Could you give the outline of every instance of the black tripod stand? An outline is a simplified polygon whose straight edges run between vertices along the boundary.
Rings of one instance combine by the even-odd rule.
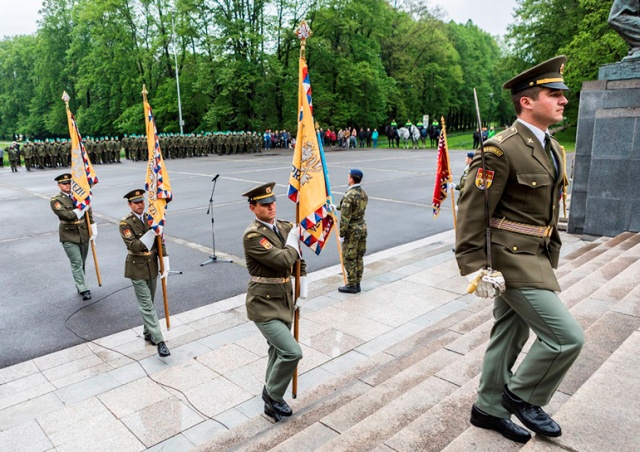
[[[202,266],[212,263],[232,263],[232,260],[228,260],[220,259],[216,256],[215,235],[213,209],[214,194],[217,181],[219,174],[218,174],[212,179],[213,185],[207,212],[207,215],[211,214],[212,241],[212,245],[213,253],[208,260],[200,264]]]

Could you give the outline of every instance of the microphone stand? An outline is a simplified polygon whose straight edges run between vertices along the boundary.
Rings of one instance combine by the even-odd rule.
[[[206,261],[199,265],[202,266],[212,263],[232,263],[232,260],[219,259],[216,255],[215,238],[214,219],[213,210],[214,194],[217,181],[219,174],[217,174],[212,180],[213,184],[208,209],[206,214],[211,216],[212,245],[213,253]]]

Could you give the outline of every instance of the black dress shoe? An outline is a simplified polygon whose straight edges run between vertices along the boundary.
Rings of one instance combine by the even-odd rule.
[[[145,333],[143,337],[144,337],[144,340],[150,343],[155,346],[155,345],[159,345],[153,341],[151,334],[147,333]]]
[[[533,405],[523,400],[511,392],[506,384],[501,399],[502,406],[517,417],[527,428],[540,435],[548,437],[559,437],[562,433],[560,426],[547,414],[543,411],[541,407]]]
[[[272,410],[276,413],[282,416],[290,416],[293,414],[290,407],[284,400],[280,401],[276,401],[270,397],[266,390],[266,387],[263,387],[262,398],[266,405],[269,405]]]
[[[81,292],[82,297],[83,301],[87,301],[92,299],[90,291],[86,290],[88,291]]]
[[[470,421],[472,425],[482,428],[496,431],[506,438],[519,443],[527,443],[531,438],[531,434],[525,429],[514,423],[510,419],[506,419],[493,416],[479,409],[474,404],[472,407]]]
[[[358,287],[353,285],[346,285],[341,287],[340,288],[339,286],[338,291],[342,293],[346,293],[355,294],[359,292]]]
[[[162,341],[157,344],[157,347],[159,356],[164,357],[168,356],[171,354],[169,350],[164,341]]]
[[[278,422],[282,420],[282,416],[274,410],[270,404],[265,402],[264,407],[264,412],[267,416],[271,417],[274,421],[274,422]]]

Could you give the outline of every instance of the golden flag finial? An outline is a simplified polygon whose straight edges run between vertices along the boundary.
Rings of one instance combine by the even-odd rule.
[[[70,100],[70,97],[66,91],[63,91],[63,94],[61,98],[65,103],[67,108],[68,108],[68,104]]]
[[[146,84],[143,84],[143,88],[142,92],[143,96],[143,101],[146,102],[147,102],[147,96],[148,92],[146,88]]]

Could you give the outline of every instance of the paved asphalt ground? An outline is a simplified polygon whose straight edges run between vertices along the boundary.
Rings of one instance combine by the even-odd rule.
[[[0,368],[27,360],[81,343],[84,338],[91,340],[140,325],[141,321],[130,281],[123,276],[126,249],[118,231],[118,222],[129,210],[123,195],[133,189],[144,187],[145,163],[122,160],[123,164],[95,165],[99,182],[94,188],[93,210],[100,233],[95,242],[103,287],[98,287],[93,258],[88,257],[87,274],[93,298],[92,302],[83,302],[75,290],[67,258],[58,239],[58,219],[51,211],[48,199],[58,191],[53,179],[67,168],[12,172],[6,167],[0,170]],[[166,162],[175,199],[169,204],[165,233],[172,269],[183,273],[170,275],[168,285],[169,309],[175,314],[246,292],[248,275],[243,262],[242,233],[253,218],[241,194],[254,186],[270,181],[277,181],[278,218],[292,220],[296,208],[286,195],[293,151],[277,150],[263,153],[170,160]],[[436,165],[436,150],[327,150],[326,158],[336,205],[345,192],[348,169],[356,166],[364,172],[363,186],[370,196],[366,217],[369,232],[368,252],[375,252],[426,237],[452,228],[451,202],[447,200],[439,218],[433,220],[431,207]],[[337,264],[339,260],[334,235],[319,257],[304,248],[309,272]],[[200,266],[212,253],[212,220],[207,211],[213,185],[212,178],[219,173],[213,200],[216,254],[219,259],[232,259],[233,263],[218,263]],[[456,182],[463,169],[465,151],[451,151],[451,167]],[[163,323],[162,292],[159,284],[155,302]]]

